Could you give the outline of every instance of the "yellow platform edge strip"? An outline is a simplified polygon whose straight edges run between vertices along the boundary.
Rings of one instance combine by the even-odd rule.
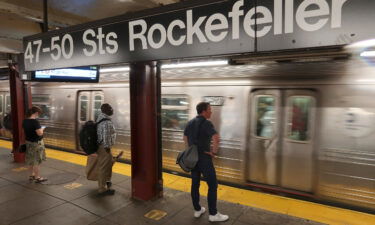
[[[268,194],[251,191],[232,187],[224,185],[219,185],[218,192],[218,199],[225,201],[262,209],[273,212],[292,216],[327,224],[338,225],[375,225],[375,215],[320,204]],[[191,179],[167,173],[163,173],[163,178],[164,186],[176,190],[186,192],[190,192]],[[71,163],[85,166],[86,164],[87,157],[85,156],[72,153],[49,149],[46,150],[47,157]],[[120,163],[116,163],[113,168],[113,172],[127,176],[131,176],[131,165]],[[0,140],[0,147],[11,149],[12,147],[12,143],[8,141]],[[207,186],[205,182],[202,182],[200,189],[202,195],[207,196]],[[220,203],[218,207],[220,210]]]

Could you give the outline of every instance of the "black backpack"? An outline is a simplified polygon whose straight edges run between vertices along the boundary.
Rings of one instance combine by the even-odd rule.
[[[97,142],[98,137],[97,136],[97,125],[102,122],[111,119],[105,118],[103,118],[103,119],[96,123],[93,121],[87,121],[83,126],[81,130],[79,135],[80,139],[80,145],[84,152],[89,155],[94,153],[98,151],[99,146]]]
[[[11,115],[10,113],[6,115],[3,119],[3,124],[4,128],[10,131],[12,131],[12,120]]]

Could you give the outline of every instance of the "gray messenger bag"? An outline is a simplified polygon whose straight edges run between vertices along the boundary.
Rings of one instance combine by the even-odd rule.
[[[178,165],[186,172],[190,172],[196,165],[198,161],[198,150],[196,145],[194,144],[193,144],[185,150],[179,153],[177,157],[176,164],[180,164]]]
[[[202,120],[204,121],[200,122],[198,129],[196,133],[196,138],[193,145],[190,146],[186,149],[178,154],[176,162],[181,168],[183,170],[186,172],[190,172],[195,167],[197,163],[199,158],[198,153],[198,149],[197,145],[199,136],[199,131],[201,126],[204,122],[206,120]]]

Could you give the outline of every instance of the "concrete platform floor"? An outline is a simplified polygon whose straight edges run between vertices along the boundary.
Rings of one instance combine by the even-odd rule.
[[[97,183],[86,179],[83,166],[78,165],[49,158],[41,167],[42,175],[50,179],[44,184],[38,184],[28,181],[28,172],[26,167],[21,164],[13,163],[13,158],[8,149],[0,148],[0,225],[12,224],[19,225],[58,225],[62,224],[83,225],[89,224],[96,225],[109,225],[113,224],[124,225],[163,224],[167,225],[214,224],[209,222],[207,213],[197,220],[194,216],[189,193],[174,190],[165,188],[163,198],[152,201],[142,202],[130,198],[130,177],[114,173],[113,178],[113,187],[116,191],[116,195],[97,197]],[[229,221],[216,224],[251,225],[281,224],[288,225],[316,225],[320,223],[254,208],[222,201],[218,201],[218,207],[221,212],[230,215]],[[144,216],[152,210],[159,210],[167,214],[159,220],[155,220],[158,214],[153,214],[151,219]],[[206,197],[202,197],[201,204],[207,208]]]

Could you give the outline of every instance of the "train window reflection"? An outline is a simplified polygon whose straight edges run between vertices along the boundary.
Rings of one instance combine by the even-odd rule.
[[[101,111],[101,109],[100,108],[103,103],[103,101],[104,97],[101,95],[95,95],[94,98],[94,106],[93,110],[94,116],[94,120],[96,121]]]
[[[50,97],[47,95],[33,95],[32,98],[32,102],[48,102],[50,101]]]
[[[275,113],[275,97],[266,95],[261,95],[263,96],[257,96],[256,107],[257,122],[256,127],[256,135],[260,137],[270,138],[273,137],[275,130],[275,118],[276,120]]]
[[[37,106],[41,108],[42,109],[42,113],[43,114],[39,115],[39,119],[50,119],[50,106],[45,104],[34,104],[32,105]]]
[[[174,96],[170,96],[168,97],[163,97],[162,99],[162,103],[161,103],[162,105],[179,106],[186,106],[190,103],[187,102],[187,98],[185,97]]]
[[[3,95],[0,95],[0,117],[3,116]]]
[[[11,100],[10,95],[6,95],[5,100],[5,114],[9,114],[11,111]]]
[[[289,98],[288,103],[289,108],[288,121],[288,138],[293,140],[302,141],[307,141],[309,138],[308,126],[309,118],[309,113],[313,104],[313,99],[309,96],[294,96]]]
[[[80,96],[80,120],[83,121],[87,121],[88,117],[88,97],[84,95]]]
[[[188,121],[188,107],[189,103],[188,98],[186,95],[166,95],[162,96],[162,113],[161,111],[162,117],[162,127],[168,129],[183,130],[186,125]]]
[[[33,105],[40,107],[42,109],[42,113],[39,117],[39,119],[50,119],[50,114],[51,116],[50,109],[50,96],[48,95],[33,95],[32,98]]]

